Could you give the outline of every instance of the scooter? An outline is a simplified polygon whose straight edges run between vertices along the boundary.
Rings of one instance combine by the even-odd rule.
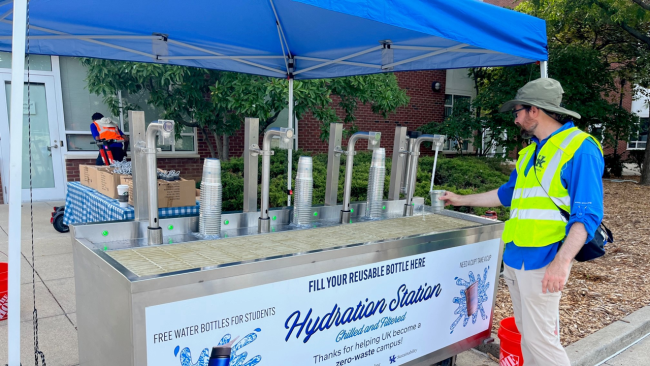
[[[109,147],[111,143],[116,142],[118,140],[110,139],[99,139],[94,142],[98,147],[103,161],[106,166],[114,164],[114,159],[111,151]]]

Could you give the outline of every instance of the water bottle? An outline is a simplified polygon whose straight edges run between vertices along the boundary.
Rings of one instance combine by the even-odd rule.
[[[208,366],[229,366],[230,362],[231,351],[231,347],[217,346],[212,348],[211,356],[210,357]]]

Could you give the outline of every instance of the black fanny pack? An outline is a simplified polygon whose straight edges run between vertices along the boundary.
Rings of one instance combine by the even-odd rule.
[[[605,254],[605,250],[604,246],[608,243],[612,243],[614,240],[612,232],[601,222],[596,231],[591,241],[585,243],[581,249],[575,257],[576,261],[582,262],[589,261],[600,257]],[[554,203],[568,224],[570,216],[568,212],[561,208],[554,202]],[[564,241],[561,241],[559,247],[561,247]]]

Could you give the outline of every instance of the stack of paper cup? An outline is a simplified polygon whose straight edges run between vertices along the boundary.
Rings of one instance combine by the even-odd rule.
[[[222,199],[221,168],[219,159],[209,158],[204,160],[203,174],[201,183],[200,206],[199,233],[203,236],[216,236],[220,235],[221,223]]]
[[[117,186],[118,198],[118,202],[119,200],[120,207],[128,207],[129,187],[128,185],[119,185]]]
[[[373,151],[369,175],[367,194],[366,217],[373,219],[381,218],[383,211],[383,199],[385,175],[385,148],[378,148]]]
[[[313,169],[313,164],[312,157],[306,156],[300,156],[298,164],[297,173],[295,181],[294,210],[294,214],[293,223],[296,225],[309,225],[312,218],[313,177],[312,173]]]

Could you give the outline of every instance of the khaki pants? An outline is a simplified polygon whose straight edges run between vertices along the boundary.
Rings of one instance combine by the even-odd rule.
[[[504,264],[504,278],[508,286],[514,310],[515,322],[522,336],[521,345],[524,362],[524,366],[570,366],[570,362],[566,353],[560,342],[559,327],[559,304],[561,296],[560,292],[542,294],[542,280],[545,274],[546,266],[540,269],[525,271],[523,267],[520,271]]]

